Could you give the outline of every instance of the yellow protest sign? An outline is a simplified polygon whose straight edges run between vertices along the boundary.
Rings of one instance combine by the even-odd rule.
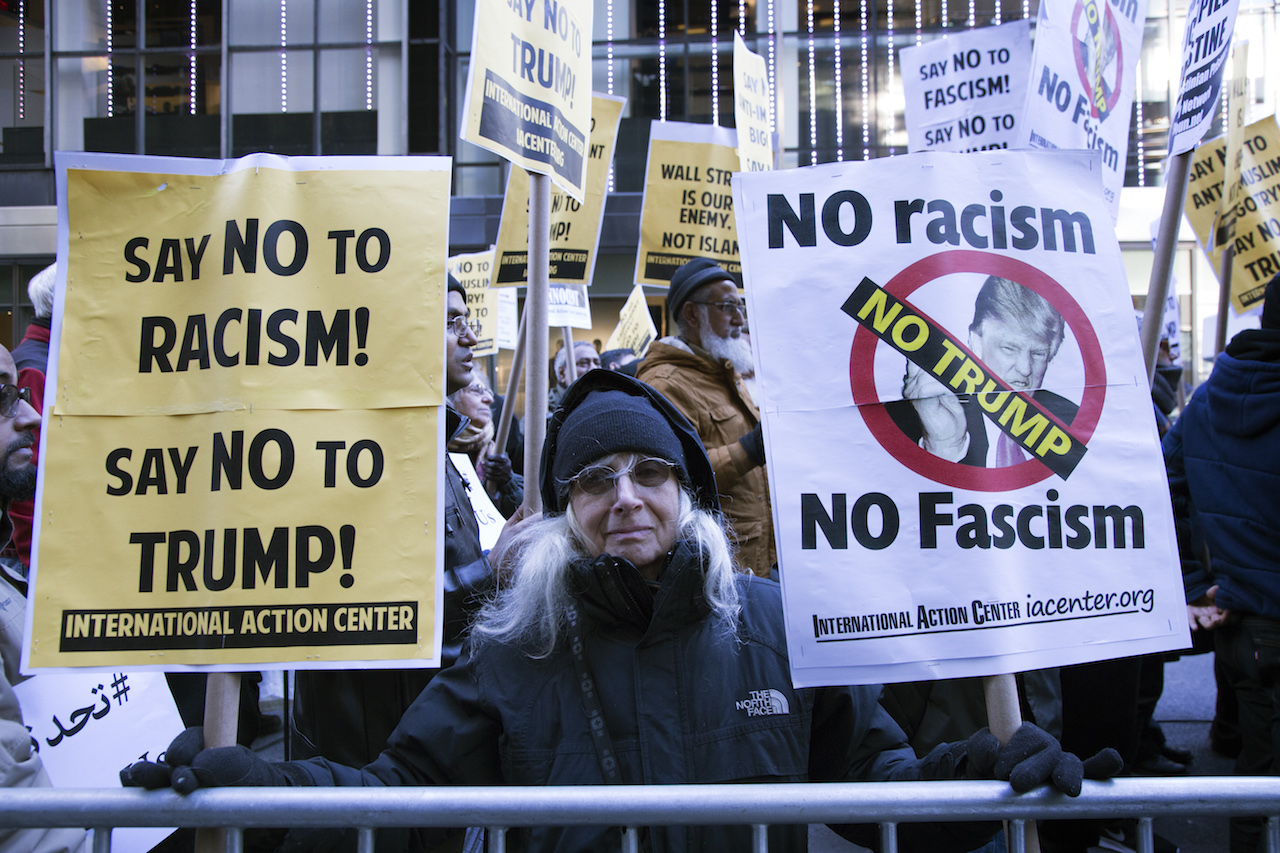
[[[636,283],[667,286],[674,271],[692,258],[701,256],[713,259],[734,276],[741,276],[730,176],[739,169],[736,135],[734,130],[711,125],[653,121],[651,129],[635,279]]]
[[[1243,144],[1248,102],[1248,41],[1234,44],[1231,52],[1233,71],[1227,94],[1226,173],[1224,180],[1225,197],[1221,200],[1214,228],[1214,248],[1219,249],[1236,238],[1236,211],[1244,188],[1241,181],[1241,170],[1243,155]]]
[[[64,417],[46,423],[37,582],[32,602],[31,667],[211,664],[258,667],[274,662],[433,658],[437,407],[369,411],[248,411],[167,417]]]
[[[433,666],[439,657],[440,527],[445,262],[449,162],[441,158],[283,158],[258,155],[236,161],[182,161],[183,173],[165,172],[175,159],[78,154],[59,162],[61,240],[58,259],[68,272],[54,321],[49,377],[51,417],[43,424],[26,665],[31,668],[200,666],[227,670],[282,668],[296,663],[371,662],[388,666]]]
[[[657,330],[648,309],[647,301],[642,286],[635,285],[620,312],[618,323],[605,345],[604,350],[629,348],[639,357],[643,358],[650,343],[657,338]]]
[[[440,405],[444,393],[440,352],[423,353],[421,343],[437,327],[444,268],[443,246],[450,180],[445,158],[395,158],[398,169],[292,171],[278,167],[283,158],[267,157],[223,174],[168,173],[76,168],[89,157],[77,155],[66,172],[66,204],[74,220],[66,269],[70,309],[63,318],[62,383],[58,390],[58,413],[113,415],[186,413],[242,408],[318,408]],[[436,211],[439,234],[422,235],[423,211]],[[103,377],[127,383],[128,394]]]
[[[773,136],[770,115],[770,94],[767,65],[763,57],[750,50],[736,30],[734,36],[734,62],[733,67],[734,85],[735,123],[737,133],[740,170],[744,172],[772,170],[774,162]]]
[[[1234,249],[1231,298],[1237,312],[1245,311],[1262,300],[1266,284],[1280,269],[1280,130],[1273,115],[1248,125],[1244,134],[1240,175],[1241,197],[1234,210],[1237,234],[1231,244]],[[1224,195],[1224,175],[1227,158],[1225,139],[1220,138],[1199,146],[1193,153],[1184,212],[1215,271],[1221,271],[1221,251],[1212,249],[1214,216]]]
[[[551,192],[549,281],[553,283],[589,285],[594,271],[603,216],[609,170],[613,155],[618,126],[625,99],[596,93],[593,97],[590,143],[585,196],[581,203],[560,191]],[[497,267],[491,284],[495,287],[523,285],[528,283],[529,175],[522,168],[513,167],[509,174],[495,252]]]
[[[484,252],[464,254],[449,257],[448,270],[466,288],[466,300],[469,311],[468,321],[479,342],[471,351],[475,358],[495,354],[499,351],[496,339],[496,302],[490,290],[494,253],[491,249]]]
[[[586,178],[589,126],[592,107],[591,86],[592,0],[476,0],[472,44],[464,104],[462,138],[494,152],[529,171],[545,174],[574,198],[582,202]]]

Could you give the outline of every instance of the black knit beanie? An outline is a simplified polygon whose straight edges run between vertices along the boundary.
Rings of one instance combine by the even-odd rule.
[[[614,453],[630,451],[664,459],[675,464],[681,481],[688,481],[687,466],[682,445],[668,422],[647,399],[616,390],[603,390],[589,392],[567,416],[559,431],[552,473],[557,485],[564,484],[591,462]]]

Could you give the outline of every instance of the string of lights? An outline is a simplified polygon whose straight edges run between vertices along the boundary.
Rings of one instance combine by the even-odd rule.
[[[667,76],[666,53],[666,5],[665,0],[658,0],[659,19],[659,113],[660,121],[665,122],[667,118]]]
[[[808,49],[808,80],[810,163],[817,163],[817,119],[815,25],[814,4],[813,0],[808,0],[807,7]]]
[[[287,0],[281,0],[280,7],[280,66],[281,88],[281,113],[287,112],[287,58],[285,49],[287,45]]]
[[[106,113],[108,117],[114,117],[114,77],[112,61],[113,39],[114,30],[111,0],[106,0],[106,13],[105,17],[106,27],[105,41],[106,53],[106,81],[107,103]]]
[[[19,56],[17,62],[17,116],[19,120],[25,118],[25,65],[23,57],[25,50],[26,8],[25,0],[20,0],[18,11],[18,52]]]
[[[366,0],[365,19],[365,72],[366,76],[365,85],[365,108],[368,112],[373,110],[373,84],[374,86],[372,49],[373,39],[373,5],[372,0]]]
[[[713,124],[718,126],[720,122],[719,115],[719,72],[718,29],[718,7],[717,0],[710,0],[710,33],[712,88],[712,110]]]
[[[861,57],[862,139],[863,145],[862,160],[870,160],[870,88],[869,51],[869,17],[868,0],[860,0]]]
[[[196,0],[190,0],[189,9],[189,47],[190,51],[189,58],[189,102],[188,109],[190,115],[197,115],[197,60],[195,51],[197,46],[197,17]]]

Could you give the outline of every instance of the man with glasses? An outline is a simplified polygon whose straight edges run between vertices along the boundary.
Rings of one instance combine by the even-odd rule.
[[[758,576],[768,577],[776,558],[759,410],[741,377],[754,369],[750,345],[746,336],[746,311],[733,276],[709,258],[696,258],[677,269],[671,279],[667,305],[677,333],[654,342],[637,372],[637,378],[660,391],[693,423],[711,458],[724,515],[731,520],[740,563]]]
[[[556,381],[548,396],[548,416],[555,412],[571,384],[568,375],[568,364],[567,349],[563,347],[555,354],[553,366]],[[576,378],[579,378],[591,370],[601,368],[601,356],[589,341],[576,341],[573,347]]]
[[[0,565],[0,679],[0,788],[52,787],[24,720],[11,686],[21,680],[18,672],[25,621],[27,579],[21,563]],[[40,416],[31,404],[31,390],[17,387],[18,371],[8,350],[0,345],[0,544],[8,543],[13,530],[8,509],[14,500],[33,498],[36,485],[36,467],[34,459],[35,430],[40,426]],[[1,829],[0,850],[4,853],[63,853],[80,849],[86,839],[83,829]]]
[[[404,712],[439,669],[402,670],[309,671],[297,673],[294,694],[295,729],[292,740],[292,758],[321,757],[359,767],[377,757]],[[461,652],[462,638],[475,612],[493,586],[493,577],[479,541],[479,526],[468,496],[465,481],[445,456],[444,562],[444,623],[441,656],[443,666],[450,666]],[[468,387],[473,378],[472,349],[478,341],[467,321],[469,314],[464,287],[451,274],[448,278],[445,369],[446,394]],[[450,406],[445,406],[446,428],[450,441],[464,430],[468,421]],[[387,567],[395,571],[413,571],[413,566]],[[510,522],[503,535],[514,528]]]

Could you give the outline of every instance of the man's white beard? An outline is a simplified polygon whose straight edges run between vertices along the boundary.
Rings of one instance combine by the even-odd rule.
[[[703,347],[718,361],[722,359],[728,359],[740,374],[754,374],[754,363],[750,343],[741,337],[718,337],[708,332],[703,336],[702,343]]]

